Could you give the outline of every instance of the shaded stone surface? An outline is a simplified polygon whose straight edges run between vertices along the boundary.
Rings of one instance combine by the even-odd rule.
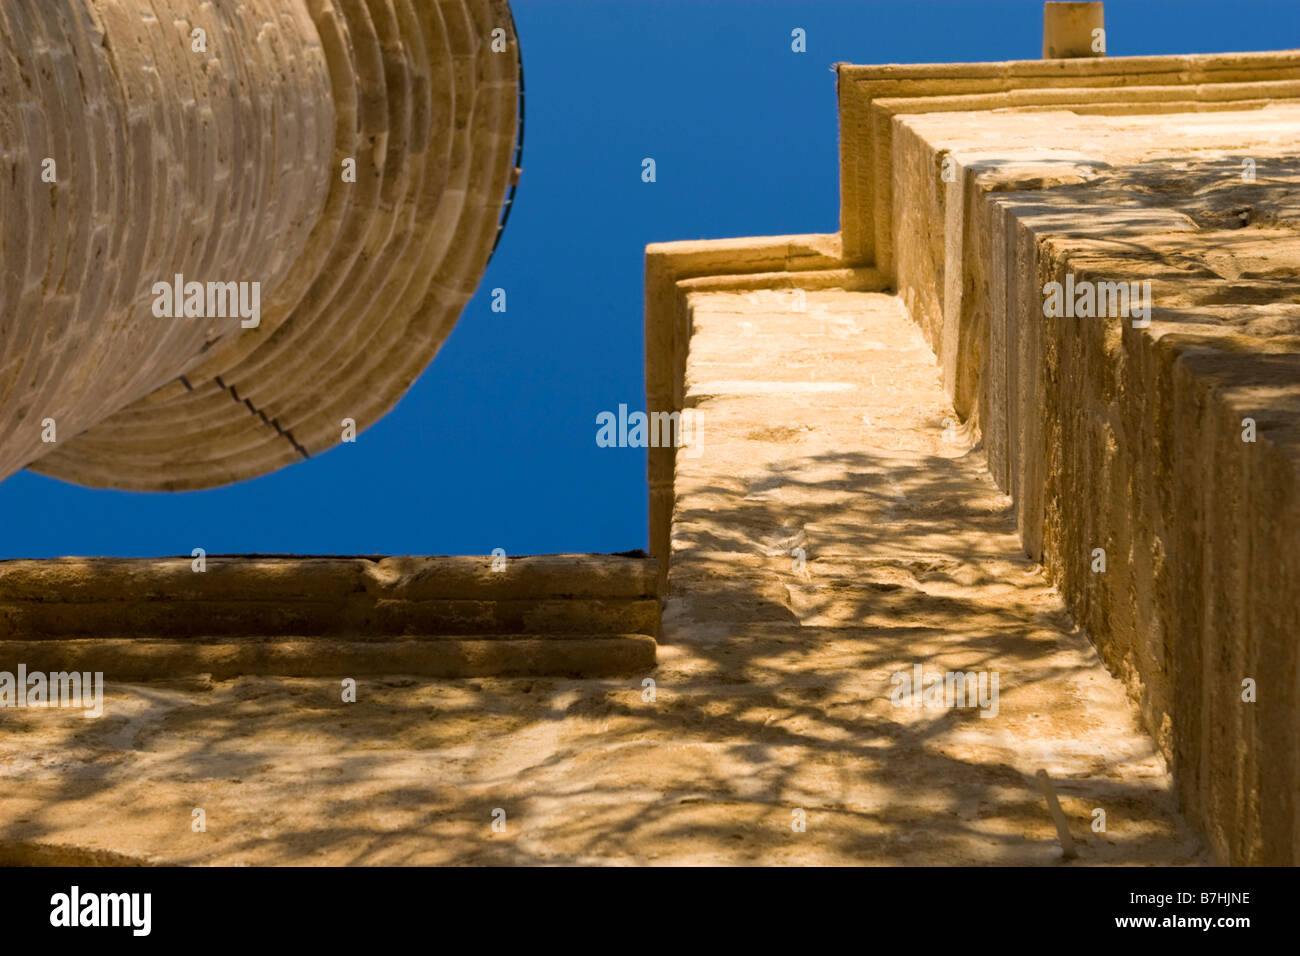
[[[100,721],[56,711],[9,711],[11,733],[0,744],[0,841],[12,859],[53,859],[70,847],[149,862],[223,863],[1054,864],[1061,857],[1055,829],[1033,776],[1040,767],[1051,772],[1084,863],[1199,863],[1205,857],[1178,817],[1164,760],[1136,722],[1136,711],[1017,543],[1007,500],[991,483],[979,455],[941,425],[951,415],[931,352],[894,295],[808,291],[805,314],[791,314],[788,291],[694,295],[689,381],[713,383],[710,399],[689,391],[704,419],[702,453],[679,478],[671,582],[657,667],[621,680],[428,681],[405,676],[362,680],[356,704],[341,704],[338,682],[263,678],[115,687]],[[1001,676],[998,715],[894,705],[892,675],[920,663],[933,669],[997,670]],[[750,392],[744,382],[846,382],[837,406],[823,394]],[[791,541],[808,548],[806,574],[792,569]],[[189,830],[194,807],[207,812],[207,833]],[[1097,807],[1107,810],[1106,833],[1089,829]],[[506,812],[506,832],[490,829],[496,808]],[[806,832],[792,830],[796,809],[806,814]]]
[[[68,711],[11,711],[0,767],[0,860],[223,863],[1057,863],[1061,847],[1034,774],[1052,777],[1082,863],[1294,862],[1295,846],[1296,440],[1294,134],[1300,60],[1288,53],[840,68],[842,233],[654,245],[646,251],[647,408],[700,415],[699,455],[650,450],[651,545],[667,587],[657,664],[616,679],[438,680],[378,673],[360,681],[357,703],[341,703],[337,679],[191,674],[181,681],[115,685],[99,722]],[[1151,277],[1158,306],[1149,330],[1114,321],[1051,325],[1042,318],[1042,284],[1072,269],[1090,277]],[[898,674],[997,673],[997,716],[970,707],[914,708],[893,700]],[[1261,160],[1261,190],[1229,183],[1234,147],[1248,143]],[[1254,409],[1262,437],[1243,465],[1238,418]],[[1236,682],[1246,667],[1261,675],[1258,710],[1242,707]],[[1087,560],[1099,535],[1111,556],[1106,577],[1092,576]],[[458,590],[422,601],[444,617]],[[208,833],[190,831],[192,808],[208,812]],[[32,622],[31,592],[8,611]],[[942,159],[953,158],[956,180],[941,179]]]
[[[1300,535],[1300,319],[1296,304],[1300,281],[1300,106],[1278,103],[1247,110],[1153,115],[935,113],[901,118],[893,140],[899,289],[942,360],[946,387],[963,419],[982,436],[997,483],[1015,498],[1019,532],[1028,554],[1041,559],[1112,670],[1124,677],[1175,771],[1183,801],[1224,861],[1289,864],[1300,850],[1300,756],[1296,747],[1298,661],[1293,636],[1300,625],[1300,571],[1293,558]],[[1044,285],[1070,282],[1150,282],[1150,327],[1135,327],[1134,317],[1046,318]],[[946,157],[958,171],[956,181],[937,192],[927,171]],[[1055,132],[1051,150],[1038,145],[1045,121]],[[1106,551],[1106,572],[1093,570],[1097,548]],[[1255,441],[1243,441],[1247,420],[1254,423]],[[1255,700],[1243,700],[1247,680],[1255,684]]]

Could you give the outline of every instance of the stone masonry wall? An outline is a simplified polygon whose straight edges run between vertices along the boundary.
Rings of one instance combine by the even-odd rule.
[[[994,478],[1014,498],[1022,543],[1043,564],[1112,671],[1124,678],[1173,767],[1182,804],[1224,863],[1282,864],[1300,859],[1297,750],[1300,608],[1300,312],[1294,295],[1300,275],[1300,164],[1294,159],[1299,109],[1280,105],[1237,113],[1131,116],[938,114],[899,117],[893,134],[894,219],[899,290],[941,361],[946,391],[985,449]],[[1044,284],[1073,280],[1151,280],[1151,326],[1135,329],[1131,317],[1044,318]],[[937,173],[948,156],[960,171],[955,183],[943,183]],[[1257,180],[1243,178],[1243,156],[1257,163]],[[1255,442],[1243,441],[1246,418],[1254,421]],[[1051,149],[1040,146],[1044,126],[1053,129]],[[1105,550],[1105,571],[1095,570],[1097,548]],[[1253,680],[1255,699],[1248,702],[1242,682]]]

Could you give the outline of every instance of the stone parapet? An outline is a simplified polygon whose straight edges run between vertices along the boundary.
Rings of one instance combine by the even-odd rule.
[[[1123,677],[1172,767],[1183,806],[1224,863],[1288,864],[1300,857],[1298,658],[1293,635],[1300,629],[1300,482],[1300,162],[1300,105],[1280,101],[1260,108],[1184,114],[944,113],[896,116],[891,141],[893,247],[900,293],[940,359],[945,387],[970,434],[983,440],[994,479],[1014,498],[1020,537],[1029,555],[1041,561],[1112,670]],[[1146,283],[1150,312],[1144,315],[1046,316],[1045,301],[1050,284]],[[1051,148],[1041,147],[1044,125],[1052,128]],[[948,183],[939,175],[946,162],[955,174]]]
[[[302,557],[213,555],[197,573],[192,559],[65,559],[0,562],[0,650],[9,664],[25,663],[32,670],[101,670],[112,680],[175,678],[201,673],[300,676],[397,673],[447,677],[516,674],[599,674],[636,672],[653,666],[659,615],[656,568],[651,559],[616,555],[551,555],[502,559],[467,557]]]

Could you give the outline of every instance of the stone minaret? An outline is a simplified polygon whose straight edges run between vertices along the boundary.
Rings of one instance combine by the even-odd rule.
[[[46,0],[0,5],[0,480],[24,467],[83,485],[134,490],[186,490],[254,478],[338,444],[347,418],[361,431],[389,411],[433,357],[478,283],[495,243],[508,191],[515,179],[521,80],[517,42],[507,0]]]

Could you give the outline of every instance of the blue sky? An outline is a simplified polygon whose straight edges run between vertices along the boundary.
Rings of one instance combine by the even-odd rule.
[[[195,547],[222,552],[473,554],[619,551],[647,546],[645,451],[595,446],[597,413],[644,406],[642,307],[643,246],[664,240],[835,231],[838,227],[837,123],[832,63],[932,62],[1037,58],[1041,51],[1041,0],[992,2],[692,0],[514,0],[528,87],[524,171],[508,227],[477,294],[442,351],[393,413],[349,444],[266,477],[224,489],[171,495],[91,491],[23,472],[0,484],[0,557],[187,554]],[[1105,6],[1111,55],[1261,50],[1300,46],[1298,0],[1109,0]],[[807,53],[791,53],[790,33],[797,26],[807,31]],[[507,289],[507,312],[490,311],[492,288]],[[641,160],[656,159],[657,183],[641,182]]]

